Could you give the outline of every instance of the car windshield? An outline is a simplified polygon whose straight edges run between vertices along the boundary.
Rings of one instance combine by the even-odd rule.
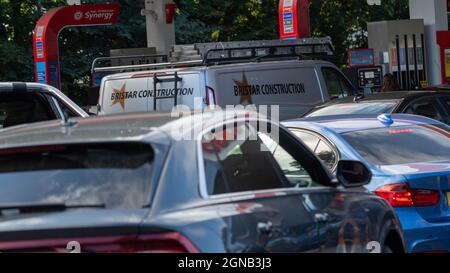
[[[131,143],[132,144],[122,144],[109,144],[54,146],[22,149],[10,151],[1,151],[0,164],[0,206],[12,204],[45,204],[60,203],[69,206],[77,206],[97,204],[104,204],[106,208],[141,208],[148,202],[148,193],[152,168],[153,152],[149,146]]]
[[[371,163],[379,165],[388,165],[407,164],[425,162],[433,162],[446,161],[450,160],[450,132],[447,126],[427,125],[423,126],[397,127],[360,131],[346,133],[342,134],[346,141],[357,150],[361,156]]]
[[[359,103],[343,103],[331,105],[326,107],[320,108],[307,115],[306,117],[313,117],[335,115],[340,115],[363,114],[376,114],[391,113],[396,105],[396,102],[361,102]]]

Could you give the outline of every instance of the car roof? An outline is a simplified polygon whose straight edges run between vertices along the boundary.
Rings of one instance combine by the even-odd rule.
[[[404,100],[402,99],[413,97],[418,97],[427,95],[442,94],[448,94],[450,93],[443,91],[444,92],[432,91],[416,90],[418,91],[404,91],[386,92],[374,93],[369,95],[365,95],[364,98],[358,100],[358,102],[384,101],[386,100],[397,101]],[[335,100],[329,103],[328,105],[347,103],[354,103],[354,97],[346,97],[346,98]]]
[[[229,112],[225,113],[220,111],[211,111],[204,114],[198,113],[190,115],[186,114],[181,117],[172,117],[172,113],[138,113],[85,118],[78,118],[70,119],[67,124],[57,120],[53,121],[41,122],[16,126],[0,130],[0,150],[10,148],[39,146],[61,144],[94,143],[135,141],[156,142],[163,144],[168,144],[175,139],[172,133],[179,132],[181,128],[185,134],[199,133],[211,126],[215,126],[221,122],[241,117],[256,117],[257,113],[245,111],[235,111],[233,115]]]
[[[312,117],[300,119],[290,120],[282,123],[284,126],[292,128],[309,128],[314,127],[330,129],[340,134],[355,131],[360,131],[385,128],[388,126],[378,119],[379,115],[368,114],[366,115],[340,115],[332,116]],[[394,122],[389,128],[420,125],[439,125],[448,126],[440,122],[426,117],[406,114],[392,114],[391,116]]]

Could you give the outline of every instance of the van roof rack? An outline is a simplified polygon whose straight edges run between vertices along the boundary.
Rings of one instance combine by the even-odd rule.
[[[93,64],[92,62],[91,72],[97,72],[114,71],[110,69],[116,67],[129,66],[139,66],[149,64],[153,64],[164,63],[168,62],[168,55],[164,55],[160,54],[156,55],[129,55],[123,56],[105,57],[101,57],[94,59]],[[140,64],[134,64],[134,60],[140,60]],[[129,62],[133,63],[130,65],[122,65],[123,62],[129,63]],[[106,65],[107,62],[110,65]]]
[[[192,45],[176,45],[170,55],[150,55],[134,56],[112,57],[104,57],[95,59],[92,66],[92,73],[113,72],[117,73],[171,68],[192,67],[206,65],[216,65],[240,62],[252,62],[264,60],[285,59],[289,58],[306,59],[315,59],[328,58],[334,55],[335,51],[330,36],[323,38],[307,38],[295,40],[267,40],[224,42],[202,43],[196,43]],[[98,67],[98,63],[108,61],[112,64],[114,60],[119,61],[125,59],[135,59],[140,57],[148,59],[154,58],[155,62],[151,63],[134,65],[122,65]],[[183,50],[186,50],[186,56],[183,56]],[[199,54],[192,54],[194,49]],[[170,62],[171,59],[176,61]]]
[[[201,54],[205,65],[247,61],[259,61],[263,59],[277,59],[290,58],[313,59],[334,56],[335,50],[330,37],[323,38],[307,38],[296,40],[268,40],[250,41],[228,42],[194,44]]]

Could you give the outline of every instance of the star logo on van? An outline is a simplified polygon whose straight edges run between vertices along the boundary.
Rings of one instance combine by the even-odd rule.
[[[247,78],[245,74],[243,71],[242,78],[240,81],[234,80],[235,84],[241,89],[243,90],[248,89],[249,86]],[[244,94],[247,92],[243,92],[240,97],[240,101],[239,103],[241,104],[246,101],[249,103],[247,104],[253,104],[251,93]]]
[[[120,104],[123,110],[125,110],[125,100],[126,88],[126,84],[124,84],[121,89],[117,89],[113,88],[113,92],[112,96],[113,96],[112,106],[118,104]]]

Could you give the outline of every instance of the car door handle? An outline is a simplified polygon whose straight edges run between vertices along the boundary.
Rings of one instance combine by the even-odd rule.
[[[273,230],[273,226],[272,222],[268,221],[270,222],[264,223],[261,222],[257,224],[257,229],[258,233],[263,235],[267,235],[271,234]]]
[[[314,215],[315,222],[320,224],[324,224],[328,223],[330,218],[328,213],[318,213]]]

